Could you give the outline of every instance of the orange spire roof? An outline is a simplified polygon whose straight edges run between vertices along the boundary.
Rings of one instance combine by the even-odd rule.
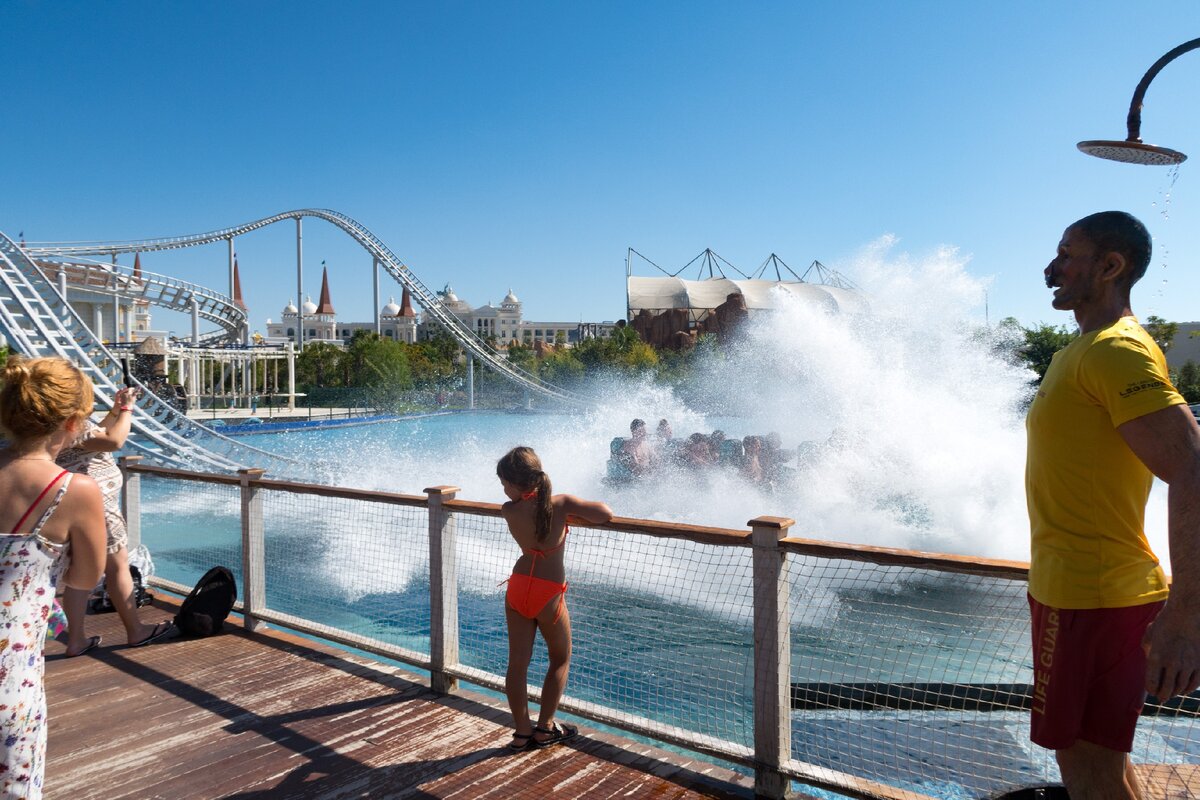
[[[247,307],[243,299],[240,281],[239,269],[236,254],[234,258],[233,282],[234,284],[233,288],[234,292],[233,301],[235,306],[245,311]]]
[[[322,288],[316,313],[321,314],[334,315],[335,311],[331,303],[329,286],[327,268],[323,268]]]
[[[140,252],[135,254],[135,259],[133,267],[133,277],[140,279],[142,276],[142,270],[140,262]]]
[[[402,297],[401,309],[399,315],[402,317],[414,317],[416,316],[411,303],[411,294],[408,288],[404,286]]]

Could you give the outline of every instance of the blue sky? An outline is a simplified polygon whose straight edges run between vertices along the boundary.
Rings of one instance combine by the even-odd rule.
[[[1192,153],[1173,185],[1167,170],[1099,161],[1076,152],[1079,139],[1124,138],[1127,107],[1138,79],[1161,54],[1200,33],[1194,0],[1167,2],[923,2],[312,3],[9,2],[0,7],[5,39],[3,154],[7,184],[0,196],[0,231],[34,240],[128,239],[203,232],[302,207],[334,208],[366,224],[433,289],[448,283],[475,305],[499,300],[510,286],[524,302],[527,319],[610,320],[624,315],[626,249],[631,246],[663,266],[679,267],[708,246],[743,270],[754,270],[773,251],[799,271],[816,259],[853,277],[856,254],[885,234],[916,261],[944,245],[960,248],[972,275],[990,278],[989,315],[1064,324],[1070,317],[1052,310],[1040,274],[1066,224],[1092,211],[1120,207],[1148,222],[1158,247],[1150,272],[1133,296],[1137,313],[1200,320],[1200,205],[1193,171],[1200,155],[1200,50],[1182,56],[1154,80],[1143,116],[1143,139]],[[310,220],[305,225],[305,292],[319,291],[319,263],[326,260],[339,319],[371,319],[370,258],[335,228]],[[294,226],[286,223],[237,241],[243,284],[256,330],[295,296]],[[145,268],[223,289],[226,251],[215,247],[144,257]],[[159,326],[187,330],[187,323],[155,316]]]

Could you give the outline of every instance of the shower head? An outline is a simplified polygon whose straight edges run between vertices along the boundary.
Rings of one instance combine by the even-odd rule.
[[[1160,166],[1181,164],[1188,157],[1184,153],[1160,146],[1145,144],[1139,141],[1098,140],[1078,142],[1077,148],[1083,153],[1097,157],[1120,162]]]
[[[1144,144],[1140,137],[1141,112],[1145,94],[1151,81],[1165,65],[1184,53],[1200,48],[1200,37],[1181,44],[1162,56],[1144,75],[1135,90],[1127,117],[1127,139],[1123,141],[1107,140],[1092,140],[1079,142],[1077,147],[1083,153],[1110,160],[1145,165],[1174,165],[1182,163],[1188,157],[1181,152],[1153,145]]]

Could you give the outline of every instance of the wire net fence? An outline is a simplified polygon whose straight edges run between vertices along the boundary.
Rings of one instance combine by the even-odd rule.
[[[1020,579],[863,562],[861,553],[843,558],[791,552],[784,542],[787,601],[779,626],[788,635],[791,757],[781,768],[793,778],[868,796],[897,796],[889,787],[941,798],[982,797],[1059,778],[1051,755],[1028,742],[1028,712],[1033,674],[1025,583]],[[646,733],[714,752],[754,752],[754,549],[652,535],[646,532],[573,527],[567,547],[568,600],[574,639],[567,699],[647,720]],[[297,492],[261,487],[267,610],[306,620],[309,630],[345,642],[357,637],[396,646],[429,660],[431,627],[430,512],[420,497],[406,502],[328,496],[329,489],[313,486]],[[214,564],[230,566],[241,581],[241,487],[148,475],[141,476],[142,539],[153,553],[158,577],[188,586]],[[502,682],[508,659],[503,583],[519,554],[501,517],[479,511],[453,510],[458,666]],[[1200,738],[1195,734],[1200,701],[1189,698],[1149,706],[1138,727],[1133,754],[1148,796],[1187,797],[1200,785]],[[546,671],[545,648],[537,646],[528,681],[537,687]]]
[[[228,566],[241,582],[241,521],[240,490],[238,486],[146,474],[140,476],[142,541],[152,554],[157,578],[190,587],[213,565]]]
[[[572,527],[568,547],[568,606],[572,629],[572,653],[568,696],[703,736],[749,746],[753,733],[748,712],[752,702],[752,604],[749,548],[720,547],[605,530]],[[508,659],[503,584],[519,554],[501,518],[456,514],[459,575],[459,656],[463,664],[503,676]],[[538,647],[529,670],[529,683],[539,686],[547,668],[545,649]]]

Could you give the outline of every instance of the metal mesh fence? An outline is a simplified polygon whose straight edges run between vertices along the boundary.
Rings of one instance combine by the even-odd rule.
[[[425,508],[279,491],[264,491],[265,584],[268,609],[302,618],[332,631],[338,630],[422,652],[428,652],[430,619],[428,514]]]
[[[240,581],[242,576],[240,487],[166,477],[150,474],[140,477],[142,491],[142,543],[146,545],[153,557],[156,577],[190,587],[212,566],[221,565],[229,567]]]
[[[941,798],[981,797],[1058,778],[1052,755],[1027,741],[1032,662],[1025,585],[1020,579],[867,563],[861,553],[845,558],[787,552],[785,575],[790,599],[782,617],[790,637],[791,759],[782,768],[792,777],[861,794],[893,797],[901,789]],[[574,643],[567,699],[645,720],[668,740],[726,753],[752,752],[754,741],[753,549],[655,536],[649,523],[644,533],[574,527],[567,546],[568,600]],[[325,496],[334,490],[312,486],[313,494],[262,488],[267,610],[307,621],[306,629],[352,645],[357,637],[394,645],[428,660],[431,628],[429,511],[423,506]],[[143,475],[142,480],[142,537],[154,555],[158,577],[189,586],[214,563],[229,566],[242,579],[240,487]],[[519,554],[501,517],[456,509],[454,514],[459,666],[500,682],[508,664],[503,584]],[[1138,728],[1133,755],[1151,797],[1200,778],[1199,699],[1148,706]],[[537,686],[546,670],[545,648],[537,646],[528,679]]]
[[[752,739],[749,711],[752,697],[751,564],[748,548],[720,547],[596,529],[572,528],[568,545],[568,601],[573,637],[568,696],[698,734],[747,745]],[[465,665],[502,675],[507,661],[503,582],[520,554],[500,518],[457,514],[457,534],[460,583],[460,658]],[[537,647],[529,671],[530,682],[539,686],[547,667],[545,648]]]

